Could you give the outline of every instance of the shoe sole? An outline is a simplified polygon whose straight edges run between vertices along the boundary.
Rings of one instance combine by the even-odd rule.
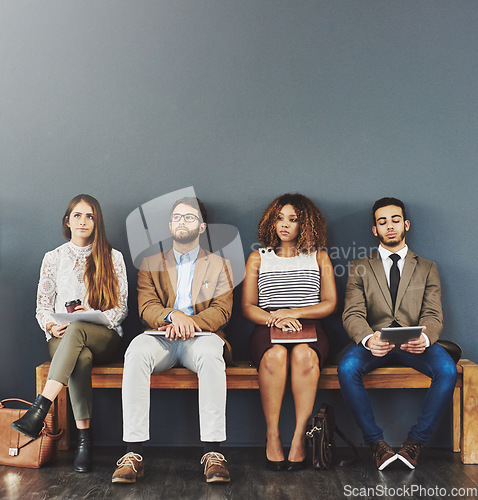
[[[378,468],[380,471],[384,469],[391,463],[395,461],[395,460],[400,457],[396,454],[395,455],[391,457],[383,463]]]
[[[226,483],[230,482],[231,479],[230,478],[214,477],[212,478],[206,479],[206,483]]]
[[[112,478],[112,483],[123,484],[132,484],[136,483],[137,479],[141,479],[144,475],[144,471],[143,473],[138,473],[137,477],[134,479],[121,478],[121,477],[116,478]]]
[[[40,433],[36,435],[32,435],[27,433],[20,427],[13,422],[11,425],[12,429],[34,440],[38,438],[41,434],[41,431]]]
[[[397,454],[397,458],[400,460],[411,469],[415,469],[415,466],[409,462],[406,458],[399,454]]]
[[[296,464],[288,465],[286,469],[289,472],[296,472],[301,471],[306,469],[306,464],[304,463],[305,464],[300,464],[294,465]]]
[[[114,480],[113,478],[111,482],[117,484],[132,484],[136,483],[136,479],[132,480],[130,480],[122,478],[115,478]]]

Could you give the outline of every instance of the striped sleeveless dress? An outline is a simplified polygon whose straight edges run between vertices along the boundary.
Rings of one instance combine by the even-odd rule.
[[[258,281],[258,307],[268,311],[279,309],[298,308],[318,304],[321,300],[321,277],[316,252],[309,254],[301,254],[288,258],[279,257],[272,248],[260,248],[259,252],[261,259]],[[270,332],[269,327],[262,325],[256,325],[249,342],[249,352],[254,364],[258,367],[263,354],[274,345],[270,341]],[[329,346],[326,334],[319,320],[298,319],[303,324],[313,324],[316,328],[318,341],[307,344],[317,352],[322,366],[328,356]],[[284,344],[287,348],[291,349],[297,344]]]
[[[261,259],[261,263],[258,282],[259,296],[259,307],[266,310],[273,310],[283,308],[294,308],[314,305],[320,302],[320,272],[317,262],[316,252],[309,254],[301,254],[288,258],[278,257],[273,249],[259,249]]]

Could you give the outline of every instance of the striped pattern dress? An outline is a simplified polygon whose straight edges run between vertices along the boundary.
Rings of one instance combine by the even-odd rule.
[[[309,254],[301,254],[288,258],[279,257],[271,248],[261,248],[259,252],[261,257],[261,263],[258,280],[259,302],[259,307],[266,310],[271,310],[283,308],[293,308],[314,305],[320,302],[320,272],[317,262],[316,252]]]
[[[278,257],[272,249],[262,247],[259,251],[261,259],[258,281],[258,305],[261,309],[270,310],[304,307],[317,304],[321,301],[321,277],[316,252],[309,255],[302,254],[289,258]],[[270,340],[270,328],[264,325],[256,325],[249,340],[249,353],[254,364],[258,367],[265,352],[274,346]],[[301,324],[313,324],[317,334],[317,341],[306,344],[318,354],[321,368],[325,363],[329,352],[329,341],[320,320],[316,319],[300,319]],[[285,344],[290,350],[295,344]]]

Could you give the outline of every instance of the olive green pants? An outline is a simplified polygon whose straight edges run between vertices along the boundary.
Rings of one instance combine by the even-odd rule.
[[[68,326],[62,338],[52,337],[48,343],[50,355],[52,359],[48,378],[69,386],[69,393],[75,420],[91,419],[92,411],[92,395],[91,372],[93,364],[103,364],[112,360],[121,346],[121,338],[116,331],[103,326],[84,322],[74,322]]]

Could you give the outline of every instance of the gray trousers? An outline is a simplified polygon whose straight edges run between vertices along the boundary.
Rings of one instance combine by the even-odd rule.
[[[152,373],[157,373],[176,366],[183,366],[197,373],[199,390],[198,389],[200,428],[201,440],[207,442],[221,442],[226,440],[226,384],[225,363],[223,357],[223,340],[215,334],[195,337],[191,339],[172,341],[163,337],[145,334],[141,334],[134,338],[126,350],[122,389],[123,413],[123,441],[128,442],[144,442],[150,439],[150,425],[149,421],[150,407],[150,377]],[[168,426],[167,421],[164,426],[166,433]]]
[[[71,403],[75,420],[91,419],[92,411],[92,395],[91,372],[93,363],[98,364],[106,363],[112,360],[121,345],[121,338],[116,331],[103,326],[84,322],[74,322],[68,326],[62,338],[53,337],[48,341],[49,352],[52,359],[48,379],[54,380],[68,386]]]

